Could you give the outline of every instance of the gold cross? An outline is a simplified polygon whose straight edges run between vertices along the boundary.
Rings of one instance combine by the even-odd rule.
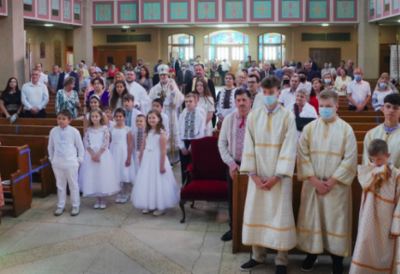
[[[157,94],[160,98],[161,99],[164,101],[167,95],[166,94],[166,93],[163,88],[162,88],[161,92],[157,93]]]
[[[320,12],[323,12],[325,9],[319,6],[321,5],[318,3],[316,3],[316,7],[311,9],[311,10],[316,12],[316,16],[320,16]]]
[[[177,9],[173,9],[173,12],[176,12],[178,17],[181,17],[181,12],[185,12],[186,10],[185,9],[181,9],[181,7],[179,3],[177,6]]]
[[[128,5],[126,11],[122,11],[122,13],[126,15],[128,19],[131,18],[131,14],[135,13],[135,11],[130,9],[130,5],[129,7]]]
[[[109,10],[109,6],[103,6],[102,8],[98,7],[97,12],[98,10],[99,16],[103,19],[101,20],[105,20],[105,19],[108,15]]]
[[[258,8],[256,8],[256,11],[260,11],[262,17],[263,15],[264,17],[264,11],[268,11],[270,9],[266,7],[264,9],[264,3],[259,4],[262,5]]]

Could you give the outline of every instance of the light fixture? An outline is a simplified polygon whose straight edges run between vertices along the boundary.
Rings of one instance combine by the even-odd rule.
[[[216,25],[216,27],[223,28],[228,28],[231,26],[227,24],[219,24],[221,25]]]
[[[321,25],[324,27],[328,27],[330,25],[326,23],[325,23]]]
[[[121,27],[124,29],[129,29],[131,27],[129,26],[125,25]]]
[[[44,24],[45,27],[53,27],[53,24]]]
[[[400,20],[397,21],[400,23]]]

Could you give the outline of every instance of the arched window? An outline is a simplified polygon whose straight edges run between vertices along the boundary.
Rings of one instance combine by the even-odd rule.
[[[281,66],[285,58],[285,43],[286,39],[285,35],[278,33],[266,33],[258,36],[258,58],[260,63],[267,61],[276,65]]]
[[[220,31],[213,32],[204,36],[204,63],[208,66],[211,61],[215,58],[217,59],[219,63],[224,59],[227,59],[231,63],[233,72],[237,70],[240,61],[245,60],[249,53],[249,36],[241,32],[229,30],[222,30]]]
[[[178,33],[180,34],[175,34],[168,36],[168,58],[170,62],[172,58],[172,57],[179,58],[187,64],[190,59],[194,58],[194,36],[188,34],[182,33]]]

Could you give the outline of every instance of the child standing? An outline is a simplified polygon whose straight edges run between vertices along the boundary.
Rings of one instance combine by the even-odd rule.
[[[89,125],[83,139],[85,147],[88,153],[85,153],[81,171],[79,174],[79,183],[84,196],[94,196],[98,198],[94,206],[95,209],[101,208],[102,209],[106,208],[106,196],[114,195],[120,191],[119,179],[109,147],[110,133],[108,128],[105,124],[102,111],[98,108],[93,108],[90,113]]]
[[[111,129],[115,124],[115,122],[113,120],[112,114],[113,115],[111,108],[108,106],[105,107],[103,107],[103,111],[107,117],[108,119],[108,128]]]
[[[123,98],[123,103],[124,109],[126,113],[126,119],[124,120],[124,124],[129,127],[131,128],[132,132],[135,132],[136,130],[136,119],[137,115],[142,114],[140,111],[134,108],[135,103],[134,98],[134,96],[130,94],[126,94]]]
[[[139,166],[139,157],[142,145],[144,139],[144,135],[146,124],[146,118],[143,114],[139,114],[136,119],[136,125],[137,129],[133,134],[133,156],[135,164],[135,168],[136,172],[137,173]]]
[[[116,203],[125,203],[128,199],[128,195],[127,188],[129,183],[133,183],[136,176],[135,171],[135,167],[134,162],[132,156],[132,147],[133,143],[132,138],[131,128],[125,125],[124,122],[126,119],[126,114],[124,110],[119,108],[114,111],[114,119],[116,124],[111,130],[111,142],[110,149],[113,156],[114,162],[116,166],[120,181],[121,185],[121,189],[120,193],[116,196]]]
[[[162,119],[162,123],[165,129],[167,138],[167,149],[169,149],[169,145],[170,145],[168,141],[169,139],[169,129],[170,131],[169,119],[168,115],[162,112],[163,108],[163,101],[161,98],[157,98],[153,100],[152,104],[152,108],[153,110],[157,110],[161,115]],[[176,136],[176,133],[175,134]]]
[[[165,131],[161,121],[161,116],[158,111],[152,110],[148,113],[146,124],[145,135],[141,149],[139,159],[140,168],[137,175],[137,180],[132,191],[132,201],[134,206],[138,208],[143,209],[143,213],[146,214],[154,210],[153,215],[158,216],[164,214],[166,208],[170,208],[176,206],[179,201],[179,190],[168,159],[166,156],[166,146],[167,140]]]
[[[110,99],[110,104],[109,102],[112,111],[114,111],[118,108],[122,108],[123,106],[123,97],[127,94],[129,94],[128,90],[127,90],[125,81],[124,81],[119,80],[114,83],[114,87],[112,91]]]
[[[389,162],[390,153],[388,153],[388,145],[384,140],[378,139],[373,139],[368,148],[368,153],[372,163],[364,166],[358,165],[358,179],[363,189],[363,193],[358,228],[357,240],[350,270],[350,273],[399,273],[399,269],[391,269],[395,265],[396,237],[400,235],[400,206],[398,206],[400,195],[400,171]]]
[[[187,168],[191,161],[190,148],[191,141],[194,139],[199,139],[204,137],[205,120],[204,112],[201,107],[197,107],[198,99],[198,95],[192,92],[185,95],[185,102],[186,108],[183,110],[179,120],[179,141],[180,155],[181,167],[182,183],[186,182],[185,181],[185,176],[184,172]]]
[[[90,96],[89,101],[89,105],[87,106],[86,107],[88,111],[84,117],[84,131],[85,133],[88,126],[90,118],[89,115],[90,111],[94,108],[99,108],[101,111],[103,107],[100,97],[94,94]],[[105,125],[108,125],[108,119],[107,115],[103,112],[102,113],[102,117],[104,121]]]
[[[68,125],[72,122],[72,116],[71,112],[63,108],[58,114],[57,117],[58,126],[52,129],[50,133],[48,146],[49,160],[51,162],[55,177],[58,193],[58,200],[57,209],[54,214],[59,217],[64,211],[67,195],[66,191],[67,181],[70,189],[70,196],[72,207],[71,217],[79,214],[80,201],[78,179],[78,170],[83,161],[84,149],[79,131],[75,128]]]

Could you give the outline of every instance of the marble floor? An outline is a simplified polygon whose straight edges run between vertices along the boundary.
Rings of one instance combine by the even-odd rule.
[[[94,198],[81,198],[81,213],[76,217],[70,217],[71,206],[68,201],[65,213],[58,218],[53,215],[57,201],[56,195],[51,195],[45,198],[39,198],[35,195],[31,209],[17,218],[12,218],[6,211],[0,226],[0,274],[84,274],[132,274],[177,274],[181,273],[208,274],[231,274],[240,273],[239,266],[248,260],[250,255],[245,253],[232,254],[232,242],[223,242],[219,239],[228,229],[228,209],[226,203],[214,203],[196,202],[194,209],[186,208],[186,223],[180,224],[181,212],[178,206],[167,211],[165,215],[157,217],[143,214],[129,203],[123,204],[115,204],[114,197],[109,197],[107,209],[101,210],[93,210]],[[312,273],[330,273],[330,257],[321,255],[318,265]],[[302,273],[299,267],[304,256],[290,255],[289,273]],[[269,256],[266,266],[253,271],[250,273],[274,273],[273,256]],[[176,178],[180,178],[180,165],[174,167]],[[345,264],[348,269],[350,259],[346,259]]]

